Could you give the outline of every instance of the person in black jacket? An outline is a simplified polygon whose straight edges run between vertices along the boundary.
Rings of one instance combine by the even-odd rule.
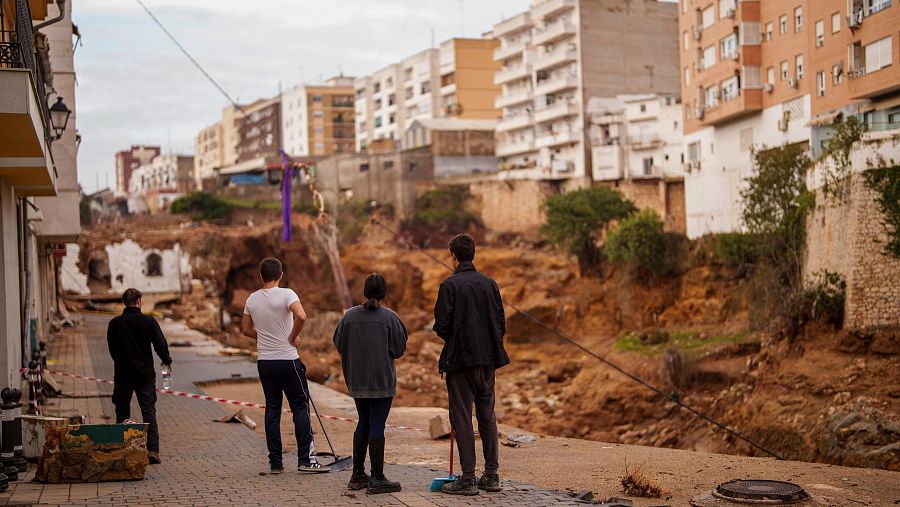
[[[156,416],[156,390],[153,352],[154,348],[163,365],[171,366],[172,360],[168,350],[167,342],[158,323],[154,317],[142,313],[140,308],[142,295],[137,289],[129,288],[124,292],[122,297],[125,307],[122,314],[112,319],[108,324],[107,339],[110,354],[114,362],[114,385],[112,399],[115,408],[117,424],[129,419],[132,394],[136,394],[144,422],[149,424],[147,436],[147,444],[150,464],[160,464],[159,449],[159,434]]]
[[[481,489],[490,492],[500,491],[499,474],[499,437],[494,409],[495,401],[495,370],[511,362],[502,344],[505,331],[505,312],[499,289],[495,281],[477,272],[473,263],[475,252],[474,240],[468,234],[459,234],[450,241],[449,248],[455,272],[441,284],[434,311],[435,323],[433,329],[445,343],[439,359],[439,371],[446,374],[451,425],[456,436],[460,462],[463,473],[459,479],[441,487],[444,493],[462,495],[477,495]],[[485,463],[485,474],[476,481],[475,474],[475,443],[472,422],[472,409],[473,403],[483,448]]]

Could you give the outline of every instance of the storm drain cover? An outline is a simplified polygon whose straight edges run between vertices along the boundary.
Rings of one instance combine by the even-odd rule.
[[[789,503],[799,502],[808,499],[809,495],[799,486],[788,482],[765,480],[735,480],[718,485],[715,491],[718,496],[729,499],[770,502]]]

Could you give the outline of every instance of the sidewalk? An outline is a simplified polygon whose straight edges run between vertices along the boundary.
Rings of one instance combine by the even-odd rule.
[[[104,506],[133,505],[256,505],[309,504],[323,507],[345,505],[446,506],[469,505],[584,505],[559,492],[522,484],[504,483],[504,491],[475,497],[454,497],[426,491],[432,478],[443,473],[422,467],[399,465],[386,465],[386,474],[403,485],[405,491],[399,494],[368,496],[363,492],[348,492],[345,487],[350,471],[318,475],[303,475],[291,470],[280,476],[258,475],[267,468],[265,441],[242,425],[215,423],[211,420],[226,414],[230,408],[211,402],[160,394],[158,406],[163,464],[151,466],[143,482],[66,485],[42,485],[18,481],[0,496],[0,505],[81,505]],[[85,315],[85,326],[65,333],[48,347],[51,369],[112,379],[113,366],[107,352],[105,333],[109,316]],[[256,365],[244,358],[222,356],[196,347],[184,348],[173,347],[171,351],[174,359],[173,389],[201,393],[195,384],[234,377],[256,378]],[[109,394],[112,386],[71,379],[63,379],[64,392],[91,397],[55,400],[44,409],[48,415],[86,414],[90,423],[111,422],[114,418]],[[139,420],[140,413],[135,402],[132,413]],[[293,463],[295,458],[286,456],[285,465]]]

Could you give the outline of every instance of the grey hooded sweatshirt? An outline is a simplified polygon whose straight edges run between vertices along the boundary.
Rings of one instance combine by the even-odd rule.
[[[396,396],[397,384],[394,360],[403,356],[407,341],[407,331],[399,316],[392,310],[385,308],[370,310],[360,305],[349,309],[340,320],[334,334],[333,341],[341,357],[343,373],[350,396],[356,398],[383,398]]]

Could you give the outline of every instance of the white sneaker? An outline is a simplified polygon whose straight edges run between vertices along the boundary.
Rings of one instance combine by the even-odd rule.
[[[327,473],[332,470],[328,467],[316,462],[306,465],[298,465],[298,471],[302,473],[307,473],[311,474],[316,473]]]

